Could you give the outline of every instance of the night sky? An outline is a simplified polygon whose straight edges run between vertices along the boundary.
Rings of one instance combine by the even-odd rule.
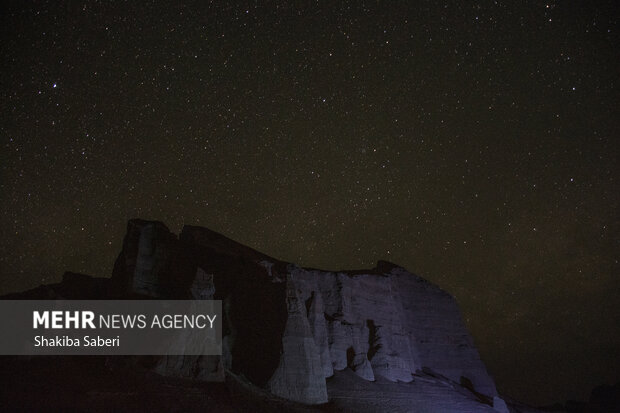
[[[483,358],[503,394],[534,404],[588,397],[591,387],[620,380],[620,178],[619,43],[618,11],[612,3],[582,1],[474,2],[294,2],[259,6],[253,2],[230,6],[225,2],[87,2],[69,6],[20,0],[3,6],[1,21],[0,224],[0,293],[15,291],[59,280],[65,270],[109,276],[129,218],[161,219],[176,233],[184,224],[203,225],[280,259],[326,269],[372,268],[379,258],[398,263],[436,283],[456,297]]]

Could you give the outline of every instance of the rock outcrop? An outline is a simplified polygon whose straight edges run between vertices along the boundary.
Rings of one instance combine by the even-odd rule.
[[[144,366],[160,375],[203,382],[224,382],[246,392],[248,398],[277,399],[285,403],[298,402],[308,406],[328,404],[338,411],[393,412],[507,412],[507,406],[499,395],[463,323],[456,301],[440,288],[394,264],[382,261],[370,270],[334,272],[304,268],[270,257],[205,228],[186,226],[177,238],[162,222],[131,220],[110,280],[68,273],[61,283],[37,288],[21,295],[4,297],[88,299],[123,298],[216,299],[223,302],[223,354],[219,356],[170,356],[155,358],[110,358],[106,363],[111,366]]]
[[[381,261],[371,270],[333,272],[302,268],[272,258],[205,228],[186,226],[178,238],[159,222],[132,220],[129,224],[123,247],[115,266],[112,282],[121,292],[168,298],[213,298],[223,300],[225,309],[224,348],[221,366],[280,397],[307,404],[327,403],[330,394],[344,393],[352,377],[368,382],[380,382],[384,393],[393,385],[394,392],[402,392],[403,384],[412,383],[421,371],[431,371],[447,383],[460,383],[465,379],[475,392],[486,396],[485,403],[502,411],[503,403],[463,323],[456,301],[440,288],[396,265]],[[217,380],[222,377],[217,363],[187,359],[161,362],[158,370],[166,374]],[[330,379],[346,370],[352,373],[339,380]],[[410,385],[412,391],[421,385]]]

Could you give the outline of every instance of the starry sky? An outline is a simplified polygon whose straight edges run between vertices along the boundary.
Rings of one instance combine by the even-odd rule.
[[[129,218],[161,219],[176,233],[184,224],[203,225],[280,259],[325,269],[371,268],[379,258],[395,262],[441,286],[457,298],[483,359],[503,394],[534,404],[587,398],[592,386],[620,380],[620,241],[618,156],[620,147],[618,11],[612,1],[548,1],[513,2],[333,2],[325,1],[257,2],[91,2],[5,1],[1,15],[0,228],[0,293],[15,291],[59,280],[65,270],[109,276]]]

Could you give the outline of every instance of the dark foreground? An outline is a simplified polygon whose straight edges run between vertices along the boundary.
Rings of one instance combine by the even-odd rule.
[[[312,408],[269,397],[265,394],[250,393],[243,381],[229,376],[227,383],[201,382],[184,379],[164,377],[148,371],[142,366],[122,366],[127,360],[90,356],[57,356],[53,357],[37,356],[33,357],[2,357],[0,373],[0,405],[3,411],[74,411],[107,412],[111,411],[130,412],[142,411],[157,412],[218,412],[295,411],[340,411],[327,406]]]

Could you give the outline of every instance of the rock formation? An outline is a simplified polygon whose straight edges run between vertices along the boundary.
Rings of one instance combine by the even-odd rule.
[[[416,382],[416,375],[431,373],[445,383],[460,383],[466,379],[476,392],[487,397],[487,404],[501,410],[504,405],[463,323],[455,299],[436,286],[396,265],[382,261],[372,270],[332,272],[303,268],[271,258],[205,228],[185,226],[178,239],[161,223],[133,220],[129,222],[123,248],[115,265],[112,281],[117,288],[133,293],[166,298],[212,298],[224,300],[225,313],[223,366],[277,396],[306,404],[327,403],[330,395],[345,392],[352,379],[384,383],[381,387],[386,397],[393,382],[395,392],[402,392],[403,384]],[[219,377],[212,372],[201,374],[203,368],[214,368],[213,363],[204,366],[178,360],[162,371],[187,377],[190,370],[194,377]],[[346,370],[353,373],[345,380],[331,380]],[[208,287],[196,287],[204,283],[205,277],[209,278]]]
[[[334,272],[303,268],[270,257],[205,228],[185,226],[178,238],[161,222],[130,220],[122,249],[116,261],[111,279],[95,279],[82,275],[67,273],[62,283],[32,290],[26,296],[30,298],[124,298],[217,299],[223,302],[223,354],[219,356],[168,356],[142,361],[118,357],[106,362],[144,366],[161,375],[205,382],[224,382],[249,394],[248,398],[278,398],[285,403],[296,402],[309,406],[326,404],[340,411],[378,412],[508,412],[463,323],[456,301],[440,288],[394,264],[382,261],[370,270]]]

